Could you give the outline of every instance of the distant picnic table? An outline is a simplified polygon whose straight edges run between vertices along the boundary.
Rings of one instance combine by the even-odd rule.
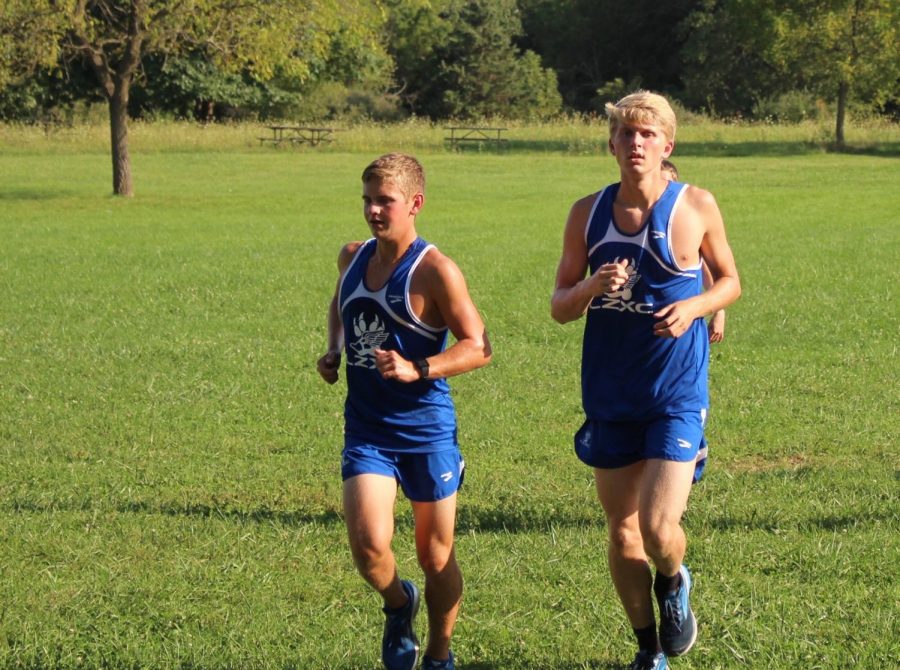
[[[498,146],[507,139],[501,137],[501,133],[507,130],[506,128],[496,127],[460,126],[445,127],[444,129],[450,131],[450,136],[445,138],[450,144],[453,149],[457,149],[461,143],[474,142],[481,142],[496,143]]]
[[[286,142],[294,145],[307,143],[311,146],[317,146],[322,143],[329,143],[334,141],[333,134],[337,129],[292,125],[268,125],[267,128],[272,131],[272,137],[259,137],[261,145],[270,143],[277,147]]]

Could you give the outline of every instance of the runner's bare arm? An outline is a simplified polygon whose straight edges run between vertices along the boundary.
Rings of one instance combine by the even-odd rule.
[[[678,337],[683,334],[694,320],[725,308],[740,296],[741,288],[736,266],[731,249],[727,241],[723,220],[717,204],[711,193],[702,189],[691,188],[690,198],[687,202],[688,206],[694,208],[704,230],[700,250],[700,255],[709,268],[713,281],[709,289],[694,297],[671,304],[654,314],[658,320],[654,327],[654,332],[661,337]]]
[[[588,253],[585,240],[585,227],[594,201],[597,195],[582,198],[574,204],[569,214],[564,234],[563,249],[557,272],[555,288],[551,298],[551,317],[559,323],[564,323],[575,320],[584,315],[594,297],[620,288],[628,279],[625,262],[606,264],[602,266],[593,274],[585,277],[588,267]]]
[[[482,320],[469,294],[464,276],[453,261],[434,249],[424,260],[417,272],[422,272],[428,301],[434,304],[437,313],[457,341],[441,353],[428,357],[429,379],[449,377],[482,367],[491,361],[492,349]],[[376,350],[376,365],[385,377],[407,382],[421,379],[419,370],[396,351]]]
[[[339,275],[333,296],[329,304],[327,320],[327,352],[317,360],[317,370],[324,380],[330,384],[334,384],[338,380],[341,355],[344,341],[344,332],[338,304],[338,293],[341,281],[345,272],[361,243],[357,242],[351,242],[344,246],[339,253],[338,262]]]

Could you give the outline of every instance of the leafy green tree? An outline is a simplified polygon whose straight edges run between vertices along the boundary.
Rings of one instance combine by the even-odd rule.
[[[607,101],[596,99],[597,91],[611,81],[640,82],[642,87],[676,94],[682,87],[680,53],[685,36],[678,27],[697,4],[698,0],[632,0],[626,3],[619,0],[520,0],[525,36],[521,45],[540,54],[544,65],[555,69],[559,80],[559,88],[567,105],[581,111],[594,110]]]
[[[271,92],[266,83],[256,80],[244,73],[223,71],[201,55],[167,56],[163,54],[150,54],[144,57],[142,64],[142,76],[135,81],[129,101],[129,116],[133,118],[167,114],[183,119],[193,119],[206,122],[222,115],[224,109],[258,110]]]
[[[472,118],[501,115],[512,118],[537,118],[549,116],[559,111],[561,102],[554,73],[542,65],[537,54],[519,49],[515,41],[522,33],[521,20],[515,0],[453,0],[431,3],[420,0],[388,0],[390,36],[389,47],[397,65],[396,77],[401,87],[401,94],[413,112],[436,118]]]
[[[244,72],[261,82],[277,76],[301,82],[309,80],[318,64],[326,62],[335,34],[344,29],[375,45],[379,14],[377,6],[366,0],[272,0],[246,3],[239,0],[7,0],[0,5],[0,86],[24,77],[40,68],[65,68],[76,62],[87,63],[109,107],[114,194],[133,195],[133,188],[128,143],[128,105],[131,88],[146,54],[200,54],[223,72]]]
[[[788,63],[776,51],[779,11],[776,0],[705,0],[681,23],[680,30],[685,36],[685,44],[682,51],[684,91],[684,101],[688,106],[704,108],[714,114],[750,116],[761,100],[776,97],[794,87],[790,80]]]
[[[440,96],[435,92],[441,89],[434,80],[440,61],[439,51],[448,40],[452,29],[450,22],[442,12],[450,0],[384,0],[388,11],[388,18],[386,26],[387,45],[395,64],[394,77],[398,93],[407,109],[414,114],[426,115],[433,106],[432,99]]]
[[[897,34],[900,23],[900,3],[892,0],[706,0],[682,25],[688,37],[684,52],[685,62],[686,102],[723,113],[750,113],[762,101],[776,98],[794,91],[811,91],[834,103],[836,111],[835,141],[839,145],[844,144],[844,126],[848,105],[853,101],[875,107],[883,106],[897,96],[897,86],[900,79],[900,45]]]
[[[278,71],[274,78],[263,81],[244,70],[239,72],[223,69],[199,51],[181,55],[151,53],[143,58],[140,77],[135,80],[129,109],[131,117],[161,114],[169,114],[181,118],[193,118],[203,122],[227,118],[307,116],[318,98],[329,97],[340,107],[348,104],[354,96],[364,95],[379,100],[389,97],[384,93],[390,88],[393,63],[379,42],[370,40],[352,30],[349,23],[358,19],[357,15],[338,17],[339,24],[329,31],[330,39],[327,51],[309,60],[309,73],[299,77]],[[322,118],[313,111],[313,118]]]
[[[100,101],[95,80],[92,73],[84,68],[73,67],[65,71],[55,68],[37,68],[29,77],[17,82],[11,82],[5,87],[0,87],[0,119],[32,123],[57,124],[65,121],[70,118],[77,102],[96,102]]]
[[[900,3],[893,0],[796,0],[784,2],[778,24],[778,36],[774,49],[795,74],[795,85],[817,91],[834,102],[836,110],[835,140],[838,147],[845,144],[844,128],[848,105],[854,100],[879,108],[896,96],[900,79],[900,44],[898,30],[900,23]]]

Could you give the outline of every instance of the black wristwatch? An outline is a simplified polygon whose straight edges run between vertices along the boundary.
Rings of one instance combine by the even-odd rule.
[[[426,358],[422,358],[413,361],[413,365],[419,370],[422,379],[427,379],[429,374],[429,364]]]

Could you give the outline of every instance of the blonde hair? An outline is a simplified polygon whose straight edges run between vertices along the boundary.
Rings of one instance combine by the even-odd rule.
[[[425,176],[423,167],[416,158],[410,155],[399,153],[391,153],[383,155],[368,165],[362,173],[362,180],[363,184],[376,179],[382,182],[389,182],[398,188],[406,198],[411,198],[417,193],[424,193],[425,185]]]
[[[676,119],[674,111],[666,98],[658,94],[643,90],[638,90],[622,98],[617,103],[606,103],[605,110],[609,118],[610,138],[614,135],[620,124],[626,123],[654,125],[660,127],[663,131],[667,140],[671,141],[675,139],[676,125]]]

